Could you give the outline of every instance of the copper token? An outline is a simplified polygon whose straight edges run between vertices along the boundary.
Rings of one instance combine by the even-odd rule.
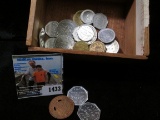
[[[89,47],[89,51],[103,52],[107,51],[106,50],[106,48],[105,44],[99,41],[96,41],[92,43]]]
[[[68,97],[64,95],[59,95],[61,96],[58,96],[52,99],[49,105],[49,113],[55,118],[60,119],[64,119],[68,117],[73,113],[74,109],[74,104],[73,100]]]

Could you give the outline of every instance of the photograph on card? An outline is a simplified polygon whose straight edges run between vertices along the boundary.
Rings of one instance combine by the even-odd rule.
[[[44,96],[62,94],[63,92],[63,55],[58,53],[53,53],[55,54],[34,54],[16,55],[12,55],[13,66],[14,70],[15,78],[15,82],[18,99],[33,97]]]

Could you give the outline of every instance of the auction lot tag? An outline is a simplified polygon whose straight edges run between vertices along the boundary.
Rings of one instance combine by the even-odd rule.
[[[41,92],[43,96],[43,94],[46,95],[51,95],[62,94],[62,89],[63,89],[62,85],[46,85],[44,87],[43,85]]]

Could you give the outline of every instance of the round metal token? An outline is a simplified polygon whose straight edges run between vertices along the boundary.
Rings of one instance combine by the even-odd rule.
[[[47,23],[45,27],[45,31],[48,36],[51,37],[57,37],[57,28],[59,23],[56,21],[51,21]]]
[[[89,45],[96,41],[97,39],[97,31],[94,26],[90,25],[87,25],[93,30],[94,34],[93,38],[89,41],[85,42]]]
[[[96,41],[92,43],[89,47],[89,51],[103,52],[107,51],[106,50],[106,48],[105,44],[100,41]]]
[[[77,113],[77,114],[80,119],[81,120],[99,120],[100,118],[101,111],[96,104],[88,102],[84,103],[83,105],[79,106]]]
[[[92,10],[88,9],[85,10],[84,9],[80,16],[81,20],[85,23],[88,24],[92,24],[93,22],[93,18],[95,14]]]
[[[58,36],[55,40],[55,48],[59,48],[68,49],[73,49],[73,47],[75,43],[72,37],[70,36],[65,35],[62,35]]]
[[[44,47],[45,41],[44,42],[45,33],[45,29],[43,28],[41,28],[41,31],[39,33],[39,43],[40,47]]]
[[[88,51],[89,49],[89,47],[87,43],[83,41],[80,41],[76,42],[73,48],[75,50],[81,50]]]
[[[80,16],[83,11],[84,10],[80,10],[76,12],[73,16],[73,20],[76,24],[80,26],[81,24],[82,26],[83,22],[80,17]]]
[[[55,39],[57,38],[50,38],[46,40],[45,43],[45,48],[54,48],[55,46]]]
[[[79,37],[78,36],[77,30],[78,31],[79,30],[79,26],[77,26],[73,31],[73,33],[72,34],[75,41],[81,41]]]
[[[112,43],[108,44],[106,44],[106,52],[109,53],[118,53],[119,49],[119,44],[115,39]]]
[[[49,104],[49,113],[55,118],[60,119],[64,119],[68,117],[73,113],[74,109],[74,103],[71,99],[64,95],[59,95],[61,96],[58,96],[52,99]]]
[[[75,105],[81,105],[85,103],[88,99],[88,93],[83,87],[79,86],[75,86],[73,87],[67,92],[67,96],[73,100]]]
[[[104,28],[106,29],[101,29],[98,33],[98,39],[105,43],[109,43],[113,41],[115,38],[115,33],[112,29],[108,28]]]
[[[98,29],[102,29],[106,28],[106,27],[108,23],[108,21],[106,15],[105,15],[102,13],[96,13],[93,18],[93,26]]]
[[[87,41],[91,40],[94,36],[94,32],[92,28],[86,24],[82,25],[81,25],[78,30],[77,33],[79,38],[83,41]]]
[[[77,28],[77,24],[73,21],[69,19],[65,19],[61,21],[60,20],[58,27],[57,28],[57,32],[58,36],[61,35],[65,35],[72,36],[73,31],[76,26]]]

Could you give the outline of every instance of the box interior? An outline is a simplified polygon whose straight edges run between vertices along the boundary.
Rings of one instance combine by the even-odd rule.
[[[115,31],[116,35],[116,40],[119,42],[120,48],[119,54],[120,53],[127,55],[136,55],[136,4],[135,0],[120,0],[122,1],[116,0],[97,0],[93,1],[89,0],[80,0],[82,1],[74,0],[37,0],[36,2],[36,6],[34,18],[34,22],[32,36],[32,46],[37,47],[38,47],[38,36],[40,29],[46,25],[49,21],[55,21],[59,22],[64,19],[73,19],[73,15],[78,11],[81,10],[90,9],[94,11],[96,13],[102,13],[106,15],[108,19],[109,22],[107,27],[112,29]]]

